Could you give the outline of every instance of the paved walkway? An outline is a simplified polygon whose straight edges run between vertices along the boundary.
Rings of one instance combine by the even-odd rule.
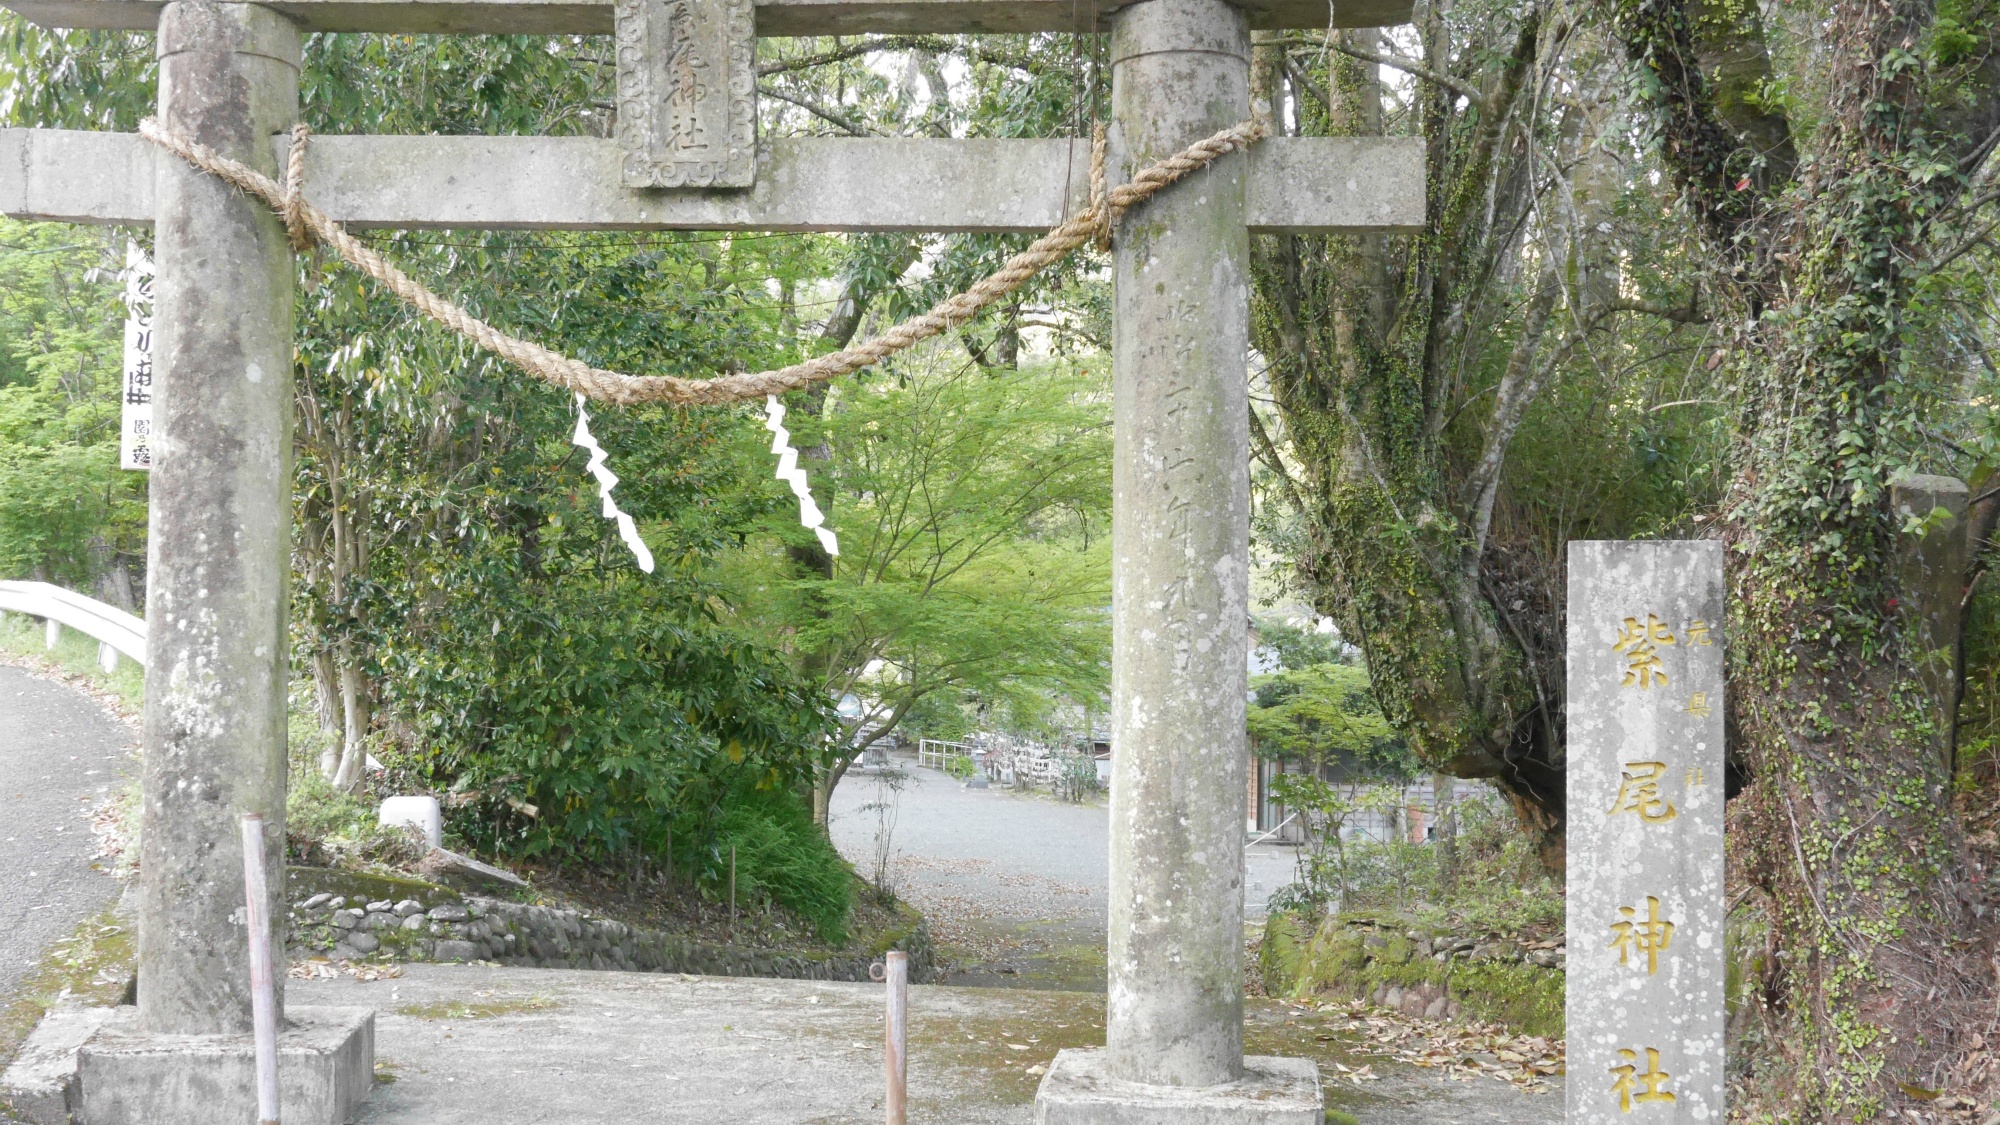
[[[12,994],[49,945],[117,897],[119,883],[93,866],[95,843],[87,816],[92,808],[119,787],[135,766],[131,754],[137,735],[83,692],[12,666],[0,665],[0,1001]]]
[[[871,1125],[882,1120],[881,986],[863,984],[418,964],[398,980],[288,980],[286,1004],[360,1006],[377,1008],[377,1072],[393,1080],[379,1085],[362,1120],[385,1125],[567,1125],[581,1121],[756,1125]],[[909,1119],[914,1125],[1029,1125],[1040,1072],[1059,1048],[1103,1044],[1103,999],[1087,992],[915,986],[910,994]],[[1491,1079],[1459,1081],[1350,1053],[1354,1043],[1274,1001],[1251,1000],[1245,1031],[1252,1053],[1307,1054],[1319,1060],[1330,1106],[1348,1111],[1363,1125],[1553,1125],[1562,1119],[1562,1089],[1528,1095]],[[1358,1067],[1371,1063],[1383,1080],[1359,1087],[1340,1081],[1338,1064]]]
[[[866,876],[875,870],[878,833],[886,818],[883,806],[893,806],[891,874],[896,891],[925,913],[953,968],[942,983],[1104,990],[1104,937],[1108,912],[1108,810],[1104,804],[1078,805],[1055,800],[1044,793],[1018,794],[1002,788],[969,789],[956,779],[900,756],[894,760],[902,775],[900,791],[878,774],[855,770],[835,789],[829,829],[838,848]],[[1260,918],[1269,893],[1292,878],[1293,849],[1263,843],[1246,854],[1246,912]]]

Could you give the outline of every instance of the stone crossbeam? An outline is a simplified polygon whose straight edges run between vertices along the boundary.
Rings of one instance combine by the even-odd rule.
[[[1122,5],[1116,2],[1080,4],[1070,0],[756,0],[756,33],[772,37],[895,33],[1013,33],[1102,30]],[[523,34],[611,34],[614,0],[283,0],[265,6],[287,16],[306,32]],[[165,0],[15,0],[3,5],[42,27],[152,31],[156,26]],[[1243,0],[1239,5],[1252,29],[1325,28],[1330,20],[1326,0]],[[1410,0],[1345,0],[1334,6],[1335,25],[1342,27],[1391,26],[1409,21]]]
[[[596,138],[391,136],[314,136],[308,150],[307,197],[335,219],[359,228],[662,229],[789,231],[882,230],[1021,232],[1052,228],[1085,204],[1090,145],[1061,139],[798,138],[773,141],[754,187],[746,190],[662,191],[622,187],[618,144]],[[1251,149],[1246,187],[1247,226],[1256,231],[1393,231],[1423,224],[1423,146],[1416,138],[1273,138]],[[15,218],[126,225],[148,225],[154,216],[155,161],[174,160],[132,133],[0,129],[0,211]]]

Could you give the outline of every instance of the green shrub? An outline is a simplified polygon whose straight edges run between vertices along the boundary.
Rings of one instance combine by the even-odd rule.
[[[481,580],[457,583],[441,612],[429,611],[384,653],[392,711],[415,720],[402,765],[435,791],[452,793],[451,828],[475,848],[562,863],[626,862],[635,854],[661,854],[670,831],[680,847],[708,843],[734,794],[803,784],[810,748],[823,745],[830,725],[823,702],[768,649],[745,642],[718,625],[701,588],[664,576],[596,580],[579,576],[518,583],[497,567]]]
[[[821,940],[837,946],[845,943],[856,874],[812,821],[806,801],[791,789],[745,787],[729,795],[709,853],[709,870],[702,873],[710,881],[727,878],[729,849],[735,847],[738,902],[763,899],[810,921]]]
[[[828,943],[844,942],[854,876],[813,822],[802,797],[812,753],[833,730],[830,713],[816,693],[772,652],[723,628],[701,586],[669,576],[552,577],[519,582],[497,567],[480,580],[457,583],[447,603],[430,608],[384,652],[392,710],[416,719],[404,751],[382,756],[417,783],[447,795],[448,829],[476,850],[583,867],[623,866],[644,855],[664,862],[671,846],[674,870],[716,897],[726,893],[729,846],[736,846],[738,901],[775,904],[807,920]]]
[[[325,867],[369,864],[406,865],[420,859],[427,846],[412,829],[379,825],[375,803],[371,798],[335,789],[310,760],[302,764],[295,749],[286,800],[286,836],[288,859],[302,864]],[[295,729],[302,722],[296,716],[293,721]]]
[[[1457,804],[1456,867],[1447,873],[1440,844],[1343,838],[1342,830],[1357,812],[1388,809],[1399,800],[1399,789],[1365,786],[1353,793],[1308,775],[1286,775],[1279,777],[1273,788],[1288,807],[1299,813],[1308,830],[1308,844],[1299,851],[1299,879],[1271,895],[1270,911],[1317,918],[1326,910],[1392,912],[1420,924],[1442,928],[1469,928],[1482,932],[1520,932],[1560,926],[1564,915],[1563,884],[1542,865],[1531,836],[1521,831],[1513,815],[1494,799],[1465,801]]]

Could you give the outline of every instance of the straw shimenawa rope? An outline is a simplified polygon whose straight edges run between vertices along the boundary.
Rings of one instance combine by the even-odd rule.
[[[973,287],[858,345],[783,368],[704,379],[630,375],[594,367],[499,330],[415,281],[304,199],[302,189],[307,128],[303,123],[294,127],[284,184],[146,119],[139,128],[142,136],[196,167],[269,204],[284,221],[291,243],[303,251],[316,241],[333,247],[340,256],[421,312],[540,379],[600,401],[623,405],[657,402],[710,405],[760,399],[848,374],[972,320],[978,313],[1088,241],[1107,246],[1112,227],[1124,211],[1228,153],[1243,149],[1269,134],[1269,124],[1257,118],[1216,133],[1138,171],[1127,184],[1105,188],[1103,128],[1093,136],[1090,203],[1084,211],[1048,232]]]

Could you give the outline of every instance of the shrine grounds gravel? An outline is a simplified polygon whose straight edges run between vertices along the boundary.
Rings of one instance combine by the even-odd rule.
[[[137,734],[82,691],[24,669],[0,663],[0,1008],[36,966],[46,948],[116,898],[121,887],[94,858],[96,848],[88,814],[102,802],[116,794],[136,768],[133,750]]]
[[[897,754],[891,761],[903,776],[900,792],[891,791],[879,774],[856,767],[833,793],[829,830],[838,849],[866,876],[873,873],[880,804],[894,800],[892,883],[896,893],[925,913],[947,971],[939,983],[1096,991],[1105,988],[1104,945],[1108,911],[1109,817],[1103,798],[1088,804],[1063,803],[1044,792],[1016,793],[1000,786],[973,790],[946,773],[916,765],[913,758]],[[1246,857],[1246,914],[1261,919],[1269,893],[1291,880],[1295,849],[1266,843],[1249,847]]]

